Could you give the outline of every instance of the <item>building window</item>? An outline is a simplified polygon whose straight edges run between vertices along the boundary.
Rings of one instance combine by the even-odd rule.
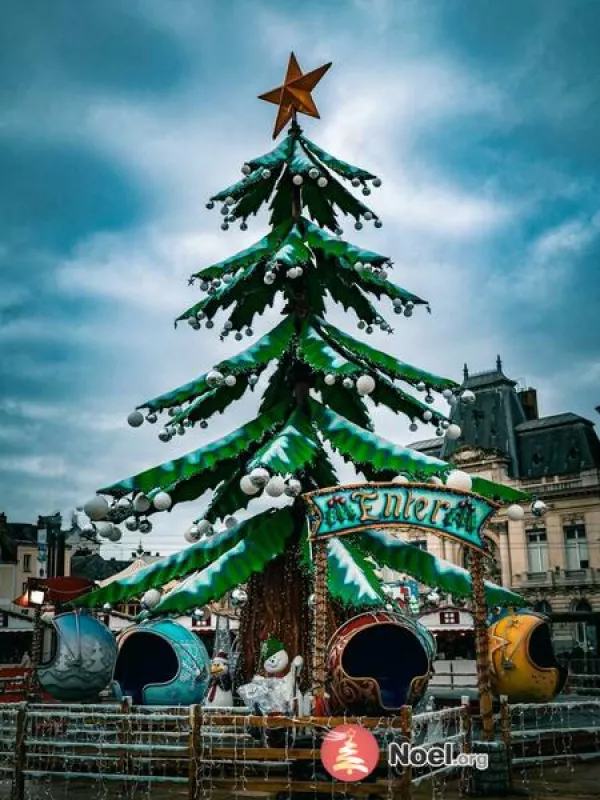
[[[589,602],[585,599],[581,599],[574,604],[574,611],[586,614],[590,616],[589,621],[578,621],[575,625],[575,643],[583,652],[584,656],[593,655],[597,654],[597,634],[596,627],[592,619],[592,608]]]
[[[586,569],[589,565],[589,557],[585,526],[583,523],[564,524],[563,530],[565,543],[566,569],[573,570]]]
[[[541,600],[536,602],[533,608],[534,611],[544,614],[549,615],[552,613],[552,607],[550,603],[546,600]]]
[[[26,553],[23,557],[23,570],[26,574],[31,572],[31,555]]]
[[[526,536],[529,572],[546,572],[548,569],[548,547],[546,530],[542,528],[537,527],[526,530]]]

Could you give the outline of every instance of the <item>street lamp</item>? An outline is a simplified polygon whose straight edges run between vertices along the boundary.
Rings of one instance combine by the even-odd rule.
[[[34,607],[33,632],[31,661],[32,661],[29,675],[27,695],[29,700],[34,701],[38,693],[39,688],[37,672],[41,659],[43,641],[42,614],[42,610],[46,597],[46,588],[43,583],[36,579],[30,579],[28,586],[28,604]]]

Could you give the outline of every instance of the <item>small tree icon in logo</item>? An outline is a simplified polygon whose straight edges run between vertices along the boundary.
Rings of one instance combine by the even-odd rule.
[[[321,747],[321,759],[326,770],[332,777],[345,782],[356,782],[370,775],[377,765],[379,758],[379,746],[374,736],[366,729],[358,725],[343,725],[335,728],[326,736]]]

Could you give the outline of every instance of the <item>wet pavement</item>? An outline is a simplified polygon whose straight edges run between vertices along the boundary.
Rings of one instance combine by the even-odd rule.
[[[570,766],[564,763],[559,764],[533,765],[524,771],[516,770],[513,776],[514,794],[533,800],[598,800],[600,794],[600,761],[577,763]],[[164,784],[157,784],[150,788],[146,785],[137,786],[129,797],[124,793],[122,783],[95,783],[76,781],[55,781],[41,780],[27,785],[25,800],[119,800],[123,799],[144,800],[188,800],[187,785],[176,786]],[[439,781],[436,788],[429,782],[413,790],[413,800],[464,800],[455,780]],[[241,792],[235,794],[218,792],[201,794],[202,800],[211,796],[217,800],[228,800],[235,797],[267,798],[269,793]],[[10,786],[4,781],[0,786],[0,800],[10,800]],[[350,785],[346,796],[348,800],[353,797]],[[500,800],[491,795],[486,795],[487,800]],[[322,797],[332,798],[330,792]]]

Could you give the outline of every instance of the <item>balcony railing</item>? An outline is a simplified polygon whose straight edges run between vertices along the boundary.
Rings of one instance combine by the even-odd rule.
[[[527,588],[546,587],[575,586],[595,586],[600,585],[600,570],[592,568],[576,569],[567,569],[557,568],[557,569],[538,572],[527,572],[515,575],[515,587]]]

